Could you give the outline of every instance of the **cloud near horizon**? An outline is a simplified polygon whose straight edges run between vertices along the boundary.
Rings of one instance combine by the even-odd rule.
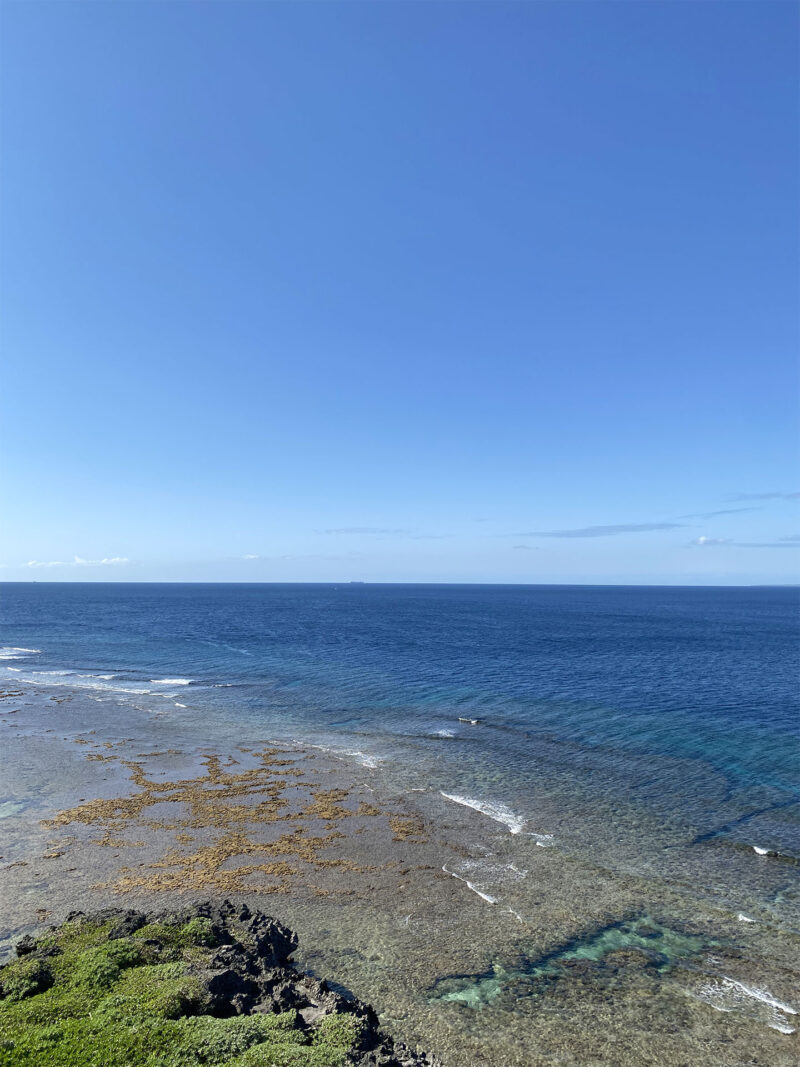
[[[398,537],[413,540],[435,540],[446,539],[449,535],[421,534],[405,528],[359,527],[346,527],[342,528],[333,528],[317,531],[326,535],[363,535],[379,537]]]
[[[599,525],[580,528],[548,531],[529,531],[517,534],[517,536],[564,538],[586,538],[610,536],[628,533],[648,532],[684,528],[686,524],[669,522],[665,523],[645,523],[633,524]]]
[[[719,546],[753,548],[800,548],[800,535],[792,535],[787,537],[783,537],[771,542],[738,542],[730,539],[714,538],[701,536],[690,542],[690,546],[712,547]]]
[[[128,564],[130,560],[124,557],[120,557],[104,558],[100,560],[87,560],[75,555],[72,561],[44,561],[32,560],[28,561],[27,566],[31,568],[50,567],[76,567],[87,566],[89,567]]]
[[[399,528],[363,527],[357,527],[332,528],[319,531],[327,535],[355,534],[374,535],[399,535],[406,536],[410,535],[410,530]]]

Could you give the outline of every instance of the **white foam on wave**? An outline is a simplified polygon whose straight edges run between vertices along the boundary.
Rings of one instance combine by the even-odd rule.
[[[36,686],[58,686],[79,689],[87,689],[105,692],[123,697],[136,696],[153,696],[168,701],[176,694],[166,691],[167,687],[191,685],[192,679],[153,679],[148,683],[166,687],[155,690],[143,687],[134,680],[131,684],[108,684],[119,677],[114,673],[104,674],[81,674],[71,670],[52,670],[50,671],[26,671],[20,681]],[[21,673],[19,668],[9,668]]]
[[[298,746],[312,748],[340,759],[354,759],[363,766],[371,769],[375,769],[383,762],[383,758],[378,756],[365,753],[360,750],[342,749],[334,747],[311,743],[295,739],[295,742]]]
[[[787,1016],[794,1016],[798,1014],[797,1009],[779,1000],[766,990],[748,986],[744,983],[723,975],[721,978],[710,982],[691,992],[692,996],[720,1012],[729,1012],[740,1011],[756,1021],[762,1021],[771,1028],[785,1034],[793,1034],[796,1028],[790,1025]]]
[[[457,862],[454,870],[446,865],[441,869],[452,877],[464,882],[468,888],[490,904],[500,903],[500,898],[494,895],[496,885],[505,886],[522,881],[528,872],[519,868],[513,863],[503,864],[490,859],[467,859]],[[516,916],[521,922],[525,922],[514,909],[507,906],[505,910]]]
[[[506,826],[511,834],[520,834],[527,822],[525,818],[515,813],[506,805],[501,802],[491,801],[483,801],[468,797],[448,793],[440,791],[442,796],[453,802],[473,809]]]
[[[467,878],[450,871],[445,864],[441,869],[449,875],[465,883],[469,889],[475,893],[489,904],[494,905],[498,903],[497,899],[486,893],[485,893],[469,880]]]
[[[7,660],[12,660],[21,658],[26,655],[33,654],[40,654],[41,650],[37,649],[33,649],[11,646],[5,646],[0,649],[0,659]]]
[[[512,883],[522,881],[527,875],[527,870],[522,870],[513,863],[504,864],[496,862],[490,859],[468,859],[459,861],[455,869],[465,876],[478,883]]]
[[[455,731],[448,729],[442,729],[435,731],[435,736],[446,738],[453,738],[456,736]]]
[[[768,855],[769,849],[763,848],[753,845],[752,847],[755,853],[759,855]]]
[[[31,671],[30,673],[37,678],[53,676],[54,677],[67,677],[87,680],[91,679],[104,680],[111,680],[117,676],[114,674],[96,674],[92,673],[82,674],[72,670],[61,669],[63,670]],[[21,670],[18,668],[8,668],[15,670]]]
[[[68,671],[55,671],[53,672],[27,672],[22,681],[32,685],[66,687],[71,688],[96,690],[124,695],[149,695],[168,696],[163,693],[156,693],[152,689],[133,688],[117,685],[109,685],[105,679],[114,677],[114,675],[109,676],[95,675],[78,675]],[[59,680],[66,677],[68,680]],[[51,675],[58,677],[47,677]]]
[[[180,702],[175,702],[175,706],[181,708],[186,708],[187,706],[186,704],[178,703]]]
[[[741,922],[748,923],[756,923],[756,920],[748,916],[741,912],[737,913],[737,920]]]
[[[372,769],[377,768],[382,761],[380,757],[374,756],[363,752],[359,750],[347,750],[337,754],[345,757],[354,758],[357,762],[366,767]]]
[[[532,832],[528,832],[524,835],[535,839],[535,844],[539,847],[552,847],[555,842],[554,834],[540,834]]]

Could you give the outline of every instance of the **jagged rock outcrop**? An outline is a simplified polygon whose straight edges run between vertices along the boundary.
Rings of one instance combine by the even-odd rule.
[[[313,1043],[314,1035],[330,1023],[331,1016],[345,1016],[358,1021],[352,1030],[356,1037],[343,1062],[359,1067],[437,1067],[435,1060],[394,1041],[382,1031],[373,1007],[334,991],[327,984],[297,970],[290,959],[299,942],[296,934],[278,921],[250,908],[227,901],[220,904],[205,902],[170,911],[145,913],[133,910],[109,909],[87,915],[73,911],[67,918],[68,929],[102,930],[102,941],[92,940],[92,953],[107,952],[115,967],[128,967],[127,956],[136,953],[157,971],[160,962],[182,961],[184,978],[193,983],[192,997],[185,1010],[185,1016],[208,1016],[221,1020],[235,1017],[283,1015]],[[26,936],[15,946],[21,962],[0,970],[0,1002],[13,999],[10,982],[24,962],[30,988],[16,996],[16,1000],[45,991],[45,985],[32,983],[36,967],[47,972],[62,950],[57,926],[48,935],[35,939]]]

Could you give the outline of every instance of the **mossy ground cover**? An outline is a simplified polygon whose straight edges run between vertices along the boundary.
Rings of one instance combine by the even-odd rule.
[[[311,1031],[299,1026],[295,1011],[217,1018],[209,1015],[206,991],[201,975],[215,942],[211,922],[198,916],[183,924],[149,923],[127,936],[108,939],[114,922],[73,921],[40,939],[33,954],[24,956],[0,971],[0,1063],[5,1067],[178,1067],[200,1064],[246,1067],[344,1067],[360,1037],[361,1019],[347,1015],[330,1015]]]

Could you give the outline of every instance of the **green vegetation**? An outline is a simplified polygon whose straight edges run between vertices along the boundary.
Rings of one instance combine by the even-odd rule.
[[[208,994],[201,974],[216,940],[210,920],[198,916],[183,924],[151,923],[124,937],[108,940],[114,922],[75,921],[38,940],[34,952],[0,969],[0,1066],[7,1067],[179,1067],[200,1064],[234,1067],[344,1067],[361,1036],[362,1021],[352,1014],[328,1014],[312,1032],[299,1028],[296,1011],[217,1018],[208,1014]]]

